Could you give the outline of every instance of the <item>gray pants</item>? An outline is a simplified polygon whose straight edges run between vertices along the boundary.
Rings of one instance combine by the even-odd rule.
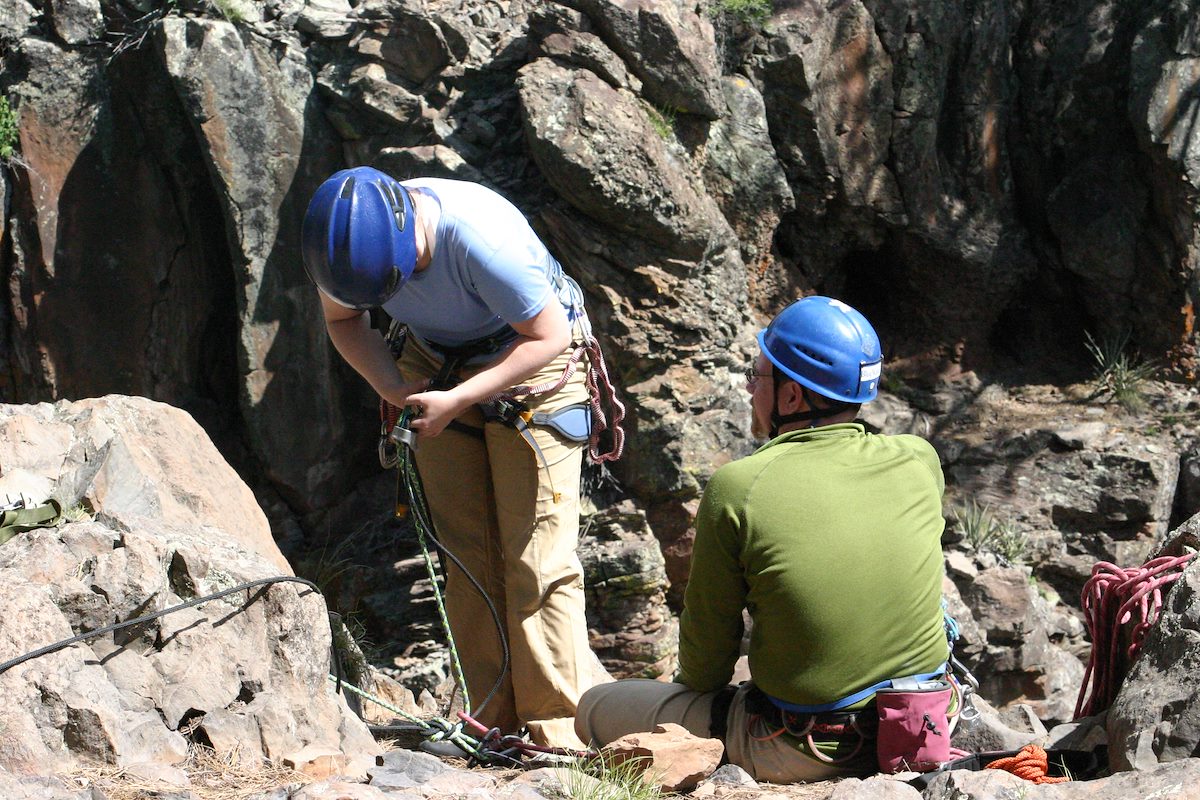
[[[596,686],[585,692],[578,705],[575,728],[580,739],[601,747],[629,733],[652,731],[660,723],[677,723],[698,737],[711,738],[710,726],[712,705],[717,692],[697,692],[682,684],[643,679],[630,679]],[[745,697],[752,686],[748,681],[739,688],[729,709],[725,744],[728,760],[742,768],[756,780],[780,784],[813,781],[863,774],[865,763],[868,768],[874,764],[873,751],[844,765],[829,764],[816,760],[798,749],[788,736],[773,736],[760,721],[752,720],[745,707]]]

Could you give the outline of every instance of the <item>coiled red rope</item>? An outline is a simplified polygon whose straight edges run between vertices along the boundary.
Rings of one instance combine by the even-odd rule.
[[[1092,642],[1092,648],[1075,708],[1075,719],[1096,714],[1110,707],[1125,676],[1141,649],[1146,633],[1158,619],[1166,591],[1180,576],[1195,554],[1158,557],[1137,568],[1120,568],[1108,562],[1096,562],[1082,593],[1082,610]]]

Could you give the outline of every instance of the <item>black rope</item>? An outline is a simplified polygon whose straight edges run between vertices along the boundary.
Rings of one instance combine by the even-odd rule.
[[[0,674],[22,663],[66,648],[74,644],[98,637],[124,628],[148,622],[178,611],[218,599],[259,586],[285,582],[293,582],[303,584],[319,594],[320,590],[316,584],[306,579],[293,576],[276,576],[249,582],[209,595],[192,599],[186,602],[146,615],[122,622],[116,623],[45,646],[0,664]]]

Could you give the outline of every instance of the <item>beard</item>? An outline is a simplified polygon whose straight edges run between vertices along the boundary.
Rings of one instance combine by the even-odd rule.
[[[750,431],[752,438],[758,441],[765,441],[770,439],[770,427],[769,422],[765,422],[759,418],[759,415],[752,410],[752,415]]]

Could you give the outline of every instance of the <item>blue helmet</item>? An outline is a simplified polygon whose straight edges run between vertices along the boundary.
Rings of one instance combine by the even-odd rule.
[[[876,397],[881,373],[882,357],[878,335],[862,314],[843,302],[823,296],[810,296],[793,302],[775,317],[757,337],[763,354],[788,378],[829,399],[852,404],[866,403]]]
[[[355,310],[380,306],[393,295],[413,273],[416,261],[414,211],[408,192],[393,178],[371,167],[358,167],[339,171],[322,183],[311,199],[302,225],[302,255],[305,268],[312,281],[336,302]]]

